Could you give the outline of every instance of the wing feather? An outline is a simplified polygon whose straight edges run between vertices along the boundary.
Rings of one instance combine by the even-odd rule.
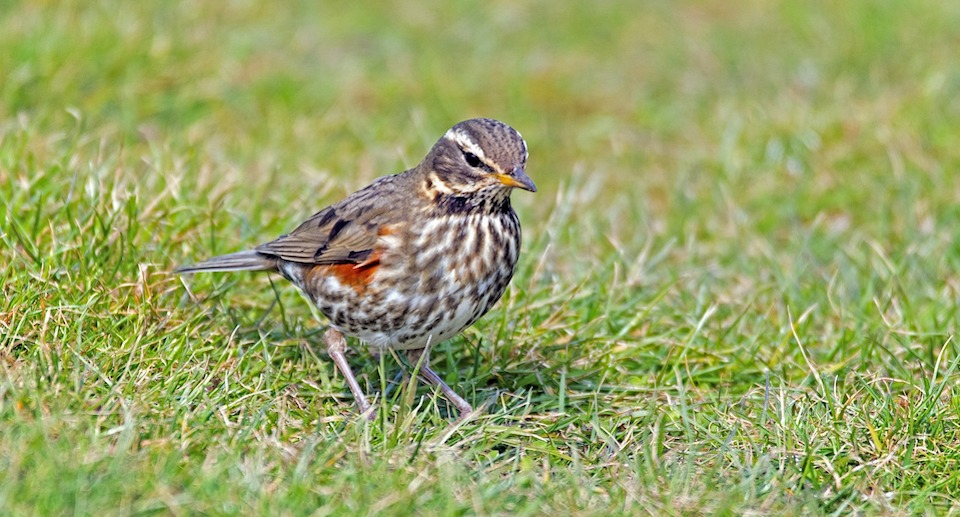
[[[397,195],[396,176],[387,176],[341,201],[316,213],[291,232],[256,248],[257,252],[275,256],[288,261],[309,264],[332,264],[361,263],[372,253],[382,232],[381,227],[391,219],[390,215],[397,205],[393,200]]]

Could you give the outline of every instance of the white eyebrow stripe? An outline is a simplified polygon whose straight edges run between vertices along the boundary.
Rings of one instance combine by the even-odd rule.
[[[443,137],[458,144],[463,149],[475,155],[483,161],[486,162],[484,153],[480,147],[465,133],[460,131],[454,131],[454,129],[450,129]]]

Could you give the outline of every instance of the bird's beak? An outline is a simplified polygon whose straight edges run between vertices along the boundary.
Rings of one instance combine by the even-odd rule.
[[[537,188],[531,178],[527,175],[523,169],[519,167],[515,167],[509,174],[497,174],[496,177],[505,185],[509,187],[520,188],[532,192],[536,192]]]

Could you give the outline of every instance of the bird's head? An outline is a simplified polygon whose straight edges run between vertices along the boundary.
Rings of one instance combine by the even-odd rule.
[[[536,193],[536,187],[525,171],[526,161],[528,156],[526,143],[515,129],[497,120],[478,118],[461,122],[452,127],[433,147],[421,165],[425,170],[427,183],[440,194],[468,195],[481,193],[498,197],[507,195],[515,187]]]

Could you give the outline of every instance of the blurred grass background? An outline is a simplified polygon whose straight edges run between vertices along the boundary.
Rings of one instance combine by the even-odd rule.
[[[879,513],[957,513],[960,391],[956,384],[960,247],[956,244],[960,118],[960,3],[875,1],[457,2],[385,2],[372,7],[350,2],[0,2],[0,280],[0,510],[22,514],[390,514]],[[526,233],[521,268],[507,297],[482,322],[434,352],[434,367],[486,413],[463,425],[450,425],[444,401],[425,388],[384,391],[378,422],[359,422],[342,381],[316,346],[322,328],[292,289],[261,275],[203,276],[184,282],[168,273],[174,265],[270,240],[375,177],[413,166],[448,126],[475,115],[499,118],[521,130],[530,147],[529,171],[541,191],[513,196]],[[396,371],[392,359],[373,360],[363,351],[351,358],[372,390],[379,391]]]

